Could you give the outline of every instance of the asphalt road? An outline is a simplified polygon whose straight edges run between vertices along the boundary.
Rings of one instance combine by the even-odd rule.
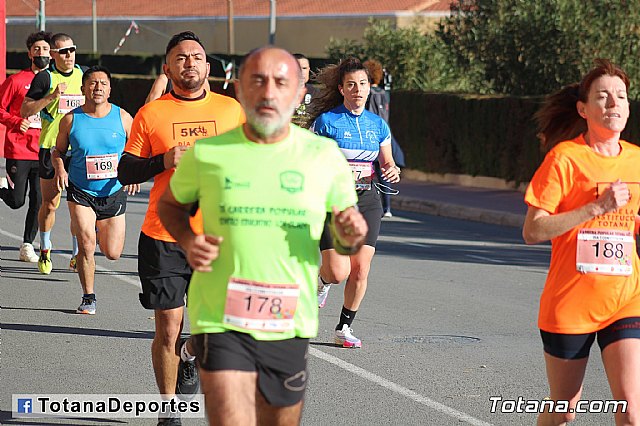
[[[535,425],[535,413],[492,413],[492,396],[508,400],[541,400],[548,394],[541,345],[536,325],[538,298],[544,282],[550,246],[524,246],[519,229],[396,211],[393,219],[385,220],[370,275],[369,290],[352,328],[363,343],[362,349],[351,350],[334,347],[331,339],[342,301],[340,286],[332,289],[326,306],[320,313],[319,337],[312,339],[309,362],[310,378],[302,424],[306,425],[328,425],[348,423],[355,425]],[[25,210],[12,211],[0,204],[0,262],[1,348],[0,371],[0,423],[21,425],[67,424],[72,425],[155,424],[154,419],[11,419],[11,394],[154,394],[156,390],[150,358],[150,346],[153,333],[152,312],[144,310],[138,302],[139,285],[136,274],[137,238],[148,200],[145,195],[130,198],[127,213],[127,239],[123,257],[114,263],[98,255],[99,269],[96,276],[97,316],[75,315],[82,294],[77,276],[67,269],[71,245],[67,205],[63,201],[53,233],[54,271],[50,276],[39,275],[36,265],[17,261]],[[611,398],[597,347],[588,370],[583,398],[591,400]],[[581,414],[576,425],[604,425],[613,423],[611,414]],[[184,419],[183,425],[205,424],[203,419]]]

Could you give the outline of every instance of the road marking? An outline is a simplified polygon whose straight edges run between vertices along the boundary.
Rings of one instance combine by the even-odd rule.
[[[498,263],[503,264],[507,262],[501,260],[487,257],[475,255],[468,255],[468,254],[465,256],[472,258],[490,262],[494,263]]]
[[[354,374],[412,400],[444,414],[475,426],[491,426],[491,424],[475,418],[465,413],[456,410],[417,393],[352,364],[310,346],[309,353],[313,356],[335,365],[340,368]]]
[[[425,248],[429,247],[425,244],[419,243],[416,243],[408,242],[403,244],[407,245],[421,248]]]
[[[471,247],[511,249],[528,250],[526,251],[539,250],[550,251],[550,246],[540,246],[526,245],[524,242],[520,243],[509,243],[475,240],[465,240],[443,239],[432,238],[410,237],[400,237],[396,236],[380,235],[377,241],[391,242],[407,244],[422,244],[426,246],[442,245],[459,247]]]

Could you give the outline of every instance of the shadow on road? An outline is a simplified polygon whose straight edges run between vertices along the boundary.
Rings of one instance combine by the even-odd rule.
[[[54,326],[31,324],[1,323],[0,325],[4,330],[9,330],[44,333],[94,336],[119,338],[134,339],[147,339],[152,340],[154,336],[154,332],[148,331],[131,331],[109,330],[90,328],[69,327],[61,326]],[[8,308],[3,307],[3,309],[12,309]]]
[[[4,310],[14,310],[35,311],[42,311],[59,312],[67,314],[76,314],[76,310],[63,309],[49,308],[44,308],[22,307],[10,307],[2,306],[3,311]]]
[[[43,418],[37,418],[33,419],[29,418],[12,418],[12,412],[8,411],[0,410],[0,424],[5,425],[11,424],[29,426],[29,425],[38,426],[47,425],[51,424],[51,419]],[[60,422],[60,424],[71,426],[79,426],[86,425],[86,421],[96,422],[98,424],[125,424],[129,422],[114,419],[92,418],[76,418],[56,417],[60,420],[64,420],[64,423]],[[84,423],[79,423],[80,420]]]

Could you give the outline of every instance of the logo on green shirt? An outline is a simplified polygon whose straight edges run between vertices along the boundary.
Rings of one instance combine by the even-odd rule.
[[[246,189],[250,188],[250,183],[247,181],[240,182],[238,181],[234,181],[228,177],[225,177],[225,183],[224,188],[225,190],[238,189]]]
[[[280,179],[281,189],[293,194],[294,193],[301,192],[304,188],[304,176],[300,173],[296,171],[285,171],[280,174]]]

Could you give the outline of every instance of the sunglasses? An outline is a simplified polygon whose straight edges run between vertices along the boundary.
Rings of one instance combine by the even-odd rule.
[[[73,53],[76,51],[77,47],[74,45],[63,48],[59,48],[59,49],[54,48],[50,49],[50,51],[58,53],[62,55],[65,55],[69,53]]]

